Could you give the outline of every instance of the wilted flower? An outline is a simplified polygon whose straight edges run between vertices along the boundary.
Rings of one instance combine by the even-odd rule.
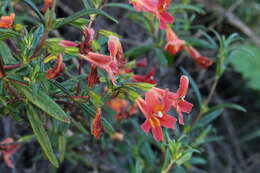
[[[14,166],[10,157],[21,147],[21,144],[11,144],[15,141],[11,138],[6,138],[6,139],[0,142],[0,144],[6,144],[6,145],[2,147],[1,145],[0,150],[1,153],[2,151],[4,161],[8,167],[13,168],[14,168]]]
[[[58,56],[56,65],[51,69],[48,70],[45,76],[45,77],[49,79],[53,79],[59,76],[62,72],[65,66],[65,64],[63,62],[63,58],[62,54],[58,54],[60,55]]]
[[[171,106],[171,102],[168,95],[168,90],[164,90],[163,95],[161,98],[159,95],[152,91],[148,91],[145,96],[145,100],[141,98],[137,98],[137,105],[144,115],[146,119],[144,123],[141,126],[142,130],[147,134],[149,133],[150,129],[152,129],[152,133],[155,140],[160,141],[164,140],[162,129],[161,127],[169,128],[174,129],[175,127],[176,122],[176,118],[167,114],[169,111]]]
[[[88,52],[92,51],[92,46],[91,44],[94,39],[95,30],[91,28],[87,27],[86,26],[83,30],[84,36],[84,40],[80,43],[79,47],[80,49],[80,53],[82,54],[86,54],[84,55],[88,54]]]
[[[87,77],[87,81],[88,87],[92,88],[92,87],[100,82],[99,79],[97,71],[97,66],[93,64],[91,66],[91,71],[89,75]]]
[[[101,117],[101,110],[99,107],[96,112],[96,115],[93,121],[92,126],[92,134],[98,139],[100,138],[104,130],[103,126],[101,120],[102,122]]]
[[[0,28],[4,28],[9,29],[7,28],[12,28],[13,23],[14,21],[15,15],[16,14],[12,13],[8,16],[2,16],[0,20]]]
[[[196,49],[191,46],[186,46],[185,48],[186,50],[194,60],[197,64],[204,68],[207,68],[213,64],[213,61],[210,59],[201,55]]]
[[[143,58],[141,59],[136,61],[136,66],[139,67],[146,67],[148,63],[147,62],[147,58]]]

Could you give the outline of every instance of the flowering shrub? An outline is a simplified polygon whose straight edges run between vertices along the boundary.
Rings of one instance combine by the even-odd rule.
[[[19,152],[24,143],[37,140],[41,147],[44,154],[54,167],[59,167],[64,160],[72,161],[79,161],[76,156],[75,148],[86,142],[83,138],[102,140],[104,145],[112,141],[125,141],[128,148],[121,148],[121,153],[127,152],[129,171],[134,169],[168,173],[171,169],[188,168],[192,165],[193,154],[199,155],[202,151],[202,144],[210,141],[210,137],[213,127],[208,125],[220,115],[225,107],[243,110],[243,108],[232,103],[217,105],[219,106],[209,105],[219,80],[228,65],[227,55],[232,51],[231,46],[238,36],[234,34],[227,38],[219,36],[215,31],[203,31],[210,46],[217,56],[210,58],[202,55],[195,44],[179,37],[175,24],[173,7],[176,5],[169,0],[131,0],[127,3],[107,3],[107,1],[98,0],[92,1],[84,0],[85,9],[63,18],[56,18],[56,0],[45,0],[42,9],[30,0],[26,0],[17,3],[28,6],[37,19],[33,26],[20,23],[16,18],[16,12],[10,13],[6,8],[13,9],[11,3],[4,4],[1,8],[0,31],[0,78],[1,94],[0,98],[1,114],[10,116],[20,123],[30,124],[32,131],[32,135],[28,134],[24,136],[16,135],[18,139],[8,138],[2,140],[0,147],[5,162],[8,167],[15,167],[10,158],[15,152]],[[192,58],[192,66],[201,70],[207,70],[213,66],[216,67],[213,84],[208,96],[204,99],[201,95],[196,83],[188,72],[181,67],[182,74],[172,77],[180,81],[179,87],[176,91],[160,86],[160,82],[156,80],[156,67],[148,70],[147,66],[153,59],[149,57],[138,60],[135,58],[150,51],[155,51],[161,66],[171,66],[170,60],[181,55]],[[120,41],[122,37],[112,31],[104,30],[97,30],[94,26],[98,15],[118,24],[116,19],[102,9],[107,7],[114,8],[123,8],[138,16],[134,20],[142,20],[147,33],[152,39],[152,45],[136,47],[130,50],[125,50]],[[55,31],[65,25],[70,25],[81,30],[82,40],[73,41],[54,36]],[[132,129],[131,134],[121,131],[119,127],[121,123],[129,123]],[[137,74],[138,69],[147,69],[146,75]],[[212,32],[218,39],[218,43],[206,33]],[[188,97],[189,82],[194,90]],[[191,100],[190,96],[196,97],[197,101]],[[162,165],[158,166],[154,169],[154,163]],[[151,139],[150,130],[154,139]],[[162,158],[161,162],[157,157]],[[132,138],[130,142],[127,138]]]

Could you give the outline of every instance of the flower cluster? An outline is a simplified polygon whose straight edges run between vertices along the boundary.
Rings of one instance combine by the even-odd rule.
[[[158,141],[163,141],[163,133],[161,127],[169,128],[174,129],[177,119],[173,116],[167,115],[171,107],[172,107],[178,112],[179,116],[178,120],[180,124],[184,124],[183,116],[182,112],[188,113],[192,110],[193,104],[190,103],[184,100],[186,93],[187,93],[189,80],[186,76],[181,76],[180,80],[180,84],[179,88],[176,93],[168,91],[167,89],[153,88],[145,94],[145,99],[141,98],[137,99],[137,104],[139,108],[145,116],[146,120],[141,126],[143,130],[147,133],[152,129],[153,137]]]

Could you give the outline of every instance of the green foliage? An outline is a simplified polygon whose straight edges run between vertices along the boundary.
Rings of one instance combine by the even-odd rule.
[[[259,82],[260,74],[260,65],[259,61],[260,55],[260,51],[259,47],[251,45],[244,45],[237,47],[230,56],[232,63],[233,67],[234,65],[235,70],[242,74],[243,77],[246,81],[248,87],[258,90],[260,90],[260,80]]]

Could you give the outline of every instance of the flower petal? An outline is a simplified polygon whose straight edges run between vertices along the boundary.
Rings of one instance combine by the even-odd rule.
[[[148,110],[152,113],[155,107],[159,105],[160,105],[160,103],[158,95],[151,91],[147,91],[149,92],[146,92],[145,97],[145,102],[146,100]]]
[[[168,128],[174,129],[175,127],[175,126],[177,119],[175,117],[171,116],[170,116],[166,114],[167,115],[165,115],[161,118],[159,118],[160,122],[163,127]]]
[[[141,125],[141,129],[147,134],[148,134],[151,128],[151,126],[149,122],[149,120],[147,120]]]
[[[140,98],[139,97],[136,101],[137,104],[139,108],[146,118],[147,120],[149,117],[149,113],[147,109],[147,105],[144,99]]]
[[[178,105],[180,108],[182,112],[189,113],[191,112],[193,106],[194,105],[184,100],[180,100],[182,101],[179,101]]]
[[[154,127],[152,128],[152,132],[153,136],[156,141],[163,141],[164,139],[162,128],[159,126]]]
[[[184,97],[186,94],[188,89],[189,81],[188,77],[184,75],[182,75],[180,79],[180,83],[179,88],[177,92],[177,93],[179,97],[180,98]]]

